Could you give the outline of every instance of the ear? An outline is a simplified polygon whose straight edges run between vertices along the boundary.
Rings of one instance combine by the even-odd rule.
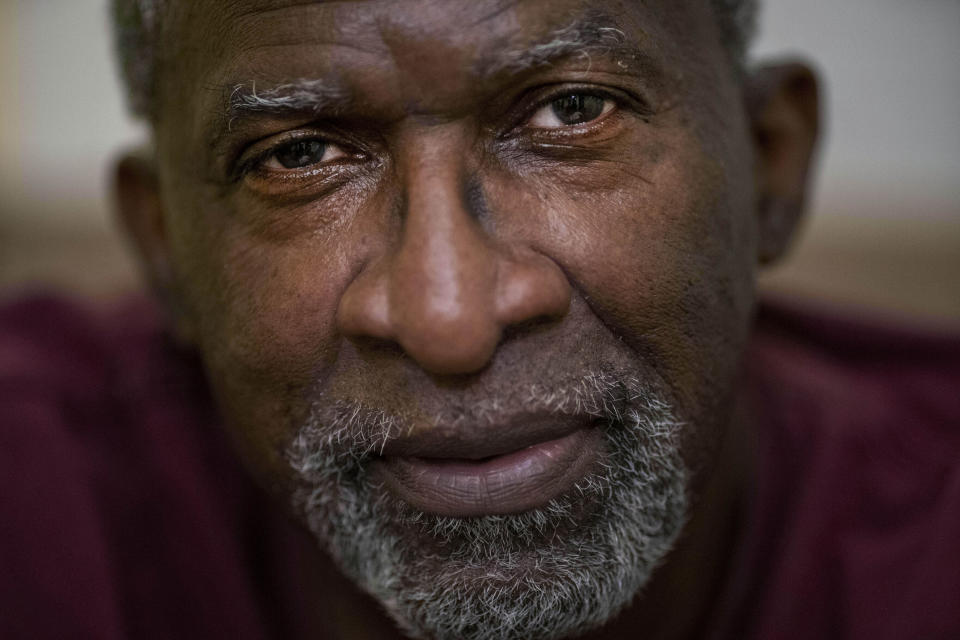
[[[815,73],[806,65],[799,63],[787,63],[760,67],[751,74],[746,84],[746,95],[755,148],[759,236],[758,260],[762,264],[772,263],[784,254],[804,213],[811,166],[818,138],[820,123],[819,87]]]
[[[176,293],[175,278],[166,234],[163,206],[155,162],[148,151],[141,150],[124,153],[116,163],[114,175],[114,190],[117,214],[122,229],[133,248],[146,281],[160,301],[167,314],[176,339],[183,344],[192,343],[192,332],[185,321]]]

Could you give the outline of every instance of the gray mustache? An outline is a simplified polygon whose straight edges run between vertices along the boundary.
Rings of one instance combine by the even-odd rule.
[[[303,463],[304,448],[309,440],[313,452],[323,448],[329,455],[359,462],[381,454],[391,441],[410,437],[414,434],[432,430],[470,434],[476,431],[494,429],[501,425],[517,422],[519,417],[535,414],[550,414],[560,416],[582,416],[604,420],[612,424],[622,423],[629,413],[657,413],[663,409],[662,394],[632,374],[619,372],[597,371],[560,384],[532,383],[514,385],[499,398],[495,393],[477,401],[468,403],[457,401],[432,413],[426,420],[372,406],[362,401],[320,397],[312,403],[308,418],[287,451],[289,461]]]

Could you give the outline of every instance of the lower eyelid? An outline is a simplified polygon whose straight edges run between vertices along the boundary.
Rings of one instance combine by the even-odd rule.
[[[255,169],[244,176],[243,181],[247,189],[261,196],[291,198],[316,198],[336,189],[357,176],[357,167],[332,162],[328,164],[316,164],[297,170],[276,170],[267,168]]]
[[[534,152],[543,148],[570,149],[574,148],[587,149],[599,149],[613,140],[620,138],[624,133],[624,128],[631,120],[629,111],[621,109],[614,109],[600,118],[579,125],[547,128],[525,127],[516,139],[519,144]]]

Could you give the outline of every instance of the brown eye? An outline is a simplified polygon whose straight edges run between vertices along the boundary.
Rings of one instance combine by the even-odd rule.
[[[283,145],[274,152],[273,157],[280,166],[286,169],[297,169],[316,164],[324,160],[328,146],[325,141],[316,139],[305,139],[291,142]]]
[[[551,110],[558,120],[567,125],[576,125],[596,119],[603,113],[604,100],[598,96],[582,94],[572,94],[555,100],[550,103]]]
[[[248,187],[264,193],[280,194],[287,190],[299,189],[305,194],[307,186],[319,188],[323,185],[329,185],[333,176],[341,176],[346,168],[358,166],[365,156],[352,148],[333,141],[322,133],[311,129],[283,132],[255,143],[246,152],[237,162],[241,176]]]
[[[529,125],[536,128],[550,129],[564,127],[575,126],[593,121],[612,110],[614,106],[614,102],[601,96],[585,93],[571,93],[554,99],[536,111],[529,121]]]
[[[287,141],[273,147],[272,151],[263,163],[264,168],[276,171],[294,171],[340,159],[349,155],[343,148],[322,138],[313,137],[309,138],[303,138]]]

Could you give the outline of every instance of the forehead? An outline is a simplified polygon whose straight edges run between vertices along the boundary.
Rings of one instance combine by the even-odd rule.
[[[166,84],[182,109],[182,91],[215,104],[239,85],[255,83],[268,87],[299,79],[323,78],[327,83],[368,95],[374,101],[380,94],[469,99],[485,88],[486,81],[521,72],[527,67],[547,64],[562,53],[587,58],[603,49],[608,55],[614,47],[625,62],[643,57],[648,71],[682,67],[684,54],[711,48],[714,28],[705,0],[608,0],[385,0],[306,2],[294,0],[243,0],[231,2],[175,3],[166,29],[171,73],[166,73]]]
[[[687,1],[666,2],[630,0],[355,0],[349,1],[241,0],[230,2],[179,3],[174,13],[180,17],[179,27],[198,27],[206,40],[229,41],[241,46],[254,47],[265,39],[273,41],[272,46],[300,47],[335,43],[353,47],[356,53],[379,55],[398,53],[392,47],[409,40],[428,41],[441,48],[472,49],[521,43],[525,39],[549,32],[569,22],[592,17],[598,21],[627,22],[642,16],[647,27],[655,27],[655,22]]]

